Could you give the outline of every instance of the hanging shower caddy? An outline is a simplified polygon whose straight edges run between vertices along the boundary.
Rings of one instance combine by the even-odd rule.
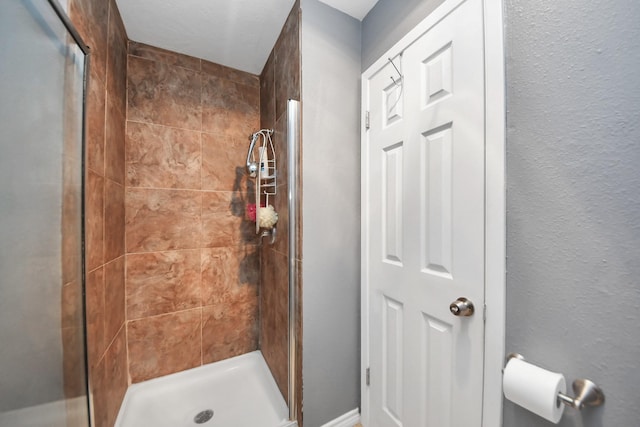
[[[255,180],[256,234],[261,234],[261,237],[271,236],[271,244],[275,239],[275,225],[278,218],[273,207],[270,203],[271,198],[277,194],[277,173],[275,152],[271,135],[275,132],[271,129],[261,129],[250,136],[250,144],[247,156],[246,165],[248,175]]]

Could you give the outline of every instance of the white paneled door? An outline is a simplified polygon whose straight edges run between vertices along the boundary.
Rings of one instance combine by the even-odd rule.
[[[425,32],[412,40],[394,57],[363,75],[364,102],[369,118],[363,141],[365,193],[363,199],[364,238],[367,246],[363,262],[368,323],[369,388],[368,393],[368,427],[480,427],[482,422],[485,276],[485,105],[483,41],[483,13],[481,0],[460,0]]]

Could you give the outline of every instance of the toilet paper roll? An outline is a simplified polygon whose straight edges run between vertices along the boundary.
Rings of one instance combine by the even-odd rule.
[[[503,391],[506,398],[520,406],[552,422],[557,424],[562,416],[565,405],[559,403],[557,397],[559,392],[566,393],[566,383],[563,374],[552,372],[513,357],[505,366],[503,377]]]

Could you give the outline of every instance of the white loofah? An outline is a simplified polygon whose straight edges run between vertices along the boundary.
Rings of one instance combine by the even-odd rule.
[[[270,229],[274,227],[278,220],[278,215],[275,211],[274,207],[271,204],[266,207],[262,207],[258,209],[257,213],[257,217],[258,223],[260,227]]]

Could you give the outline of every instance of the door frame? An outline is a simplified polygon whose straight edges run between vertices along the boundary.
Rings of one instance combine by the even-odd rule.
[[[485,290],[484,380],[483,384],[482,427],[498,427],[502,425],[502,370],[505,352],[506,264],[505,132],[506,126],[505,91],[505,61],[503,31],[503,0],[483,0],[484,65],[485,70]],[[369,170],[366,119],[364,115],[368,108],[368,82],[370,77],[387,63],[389,57],[394,58],[466,0],[446,0],[383,55],[362,74],[361,168],[361,270],[361,412],[362,422],[365,427],[369,425],[370,405],[369,407],[370,391],[366,383],[366,370],[369,365],[369,283],[368,270],[369,248],[368,199],[369,183],[365,178]]]

